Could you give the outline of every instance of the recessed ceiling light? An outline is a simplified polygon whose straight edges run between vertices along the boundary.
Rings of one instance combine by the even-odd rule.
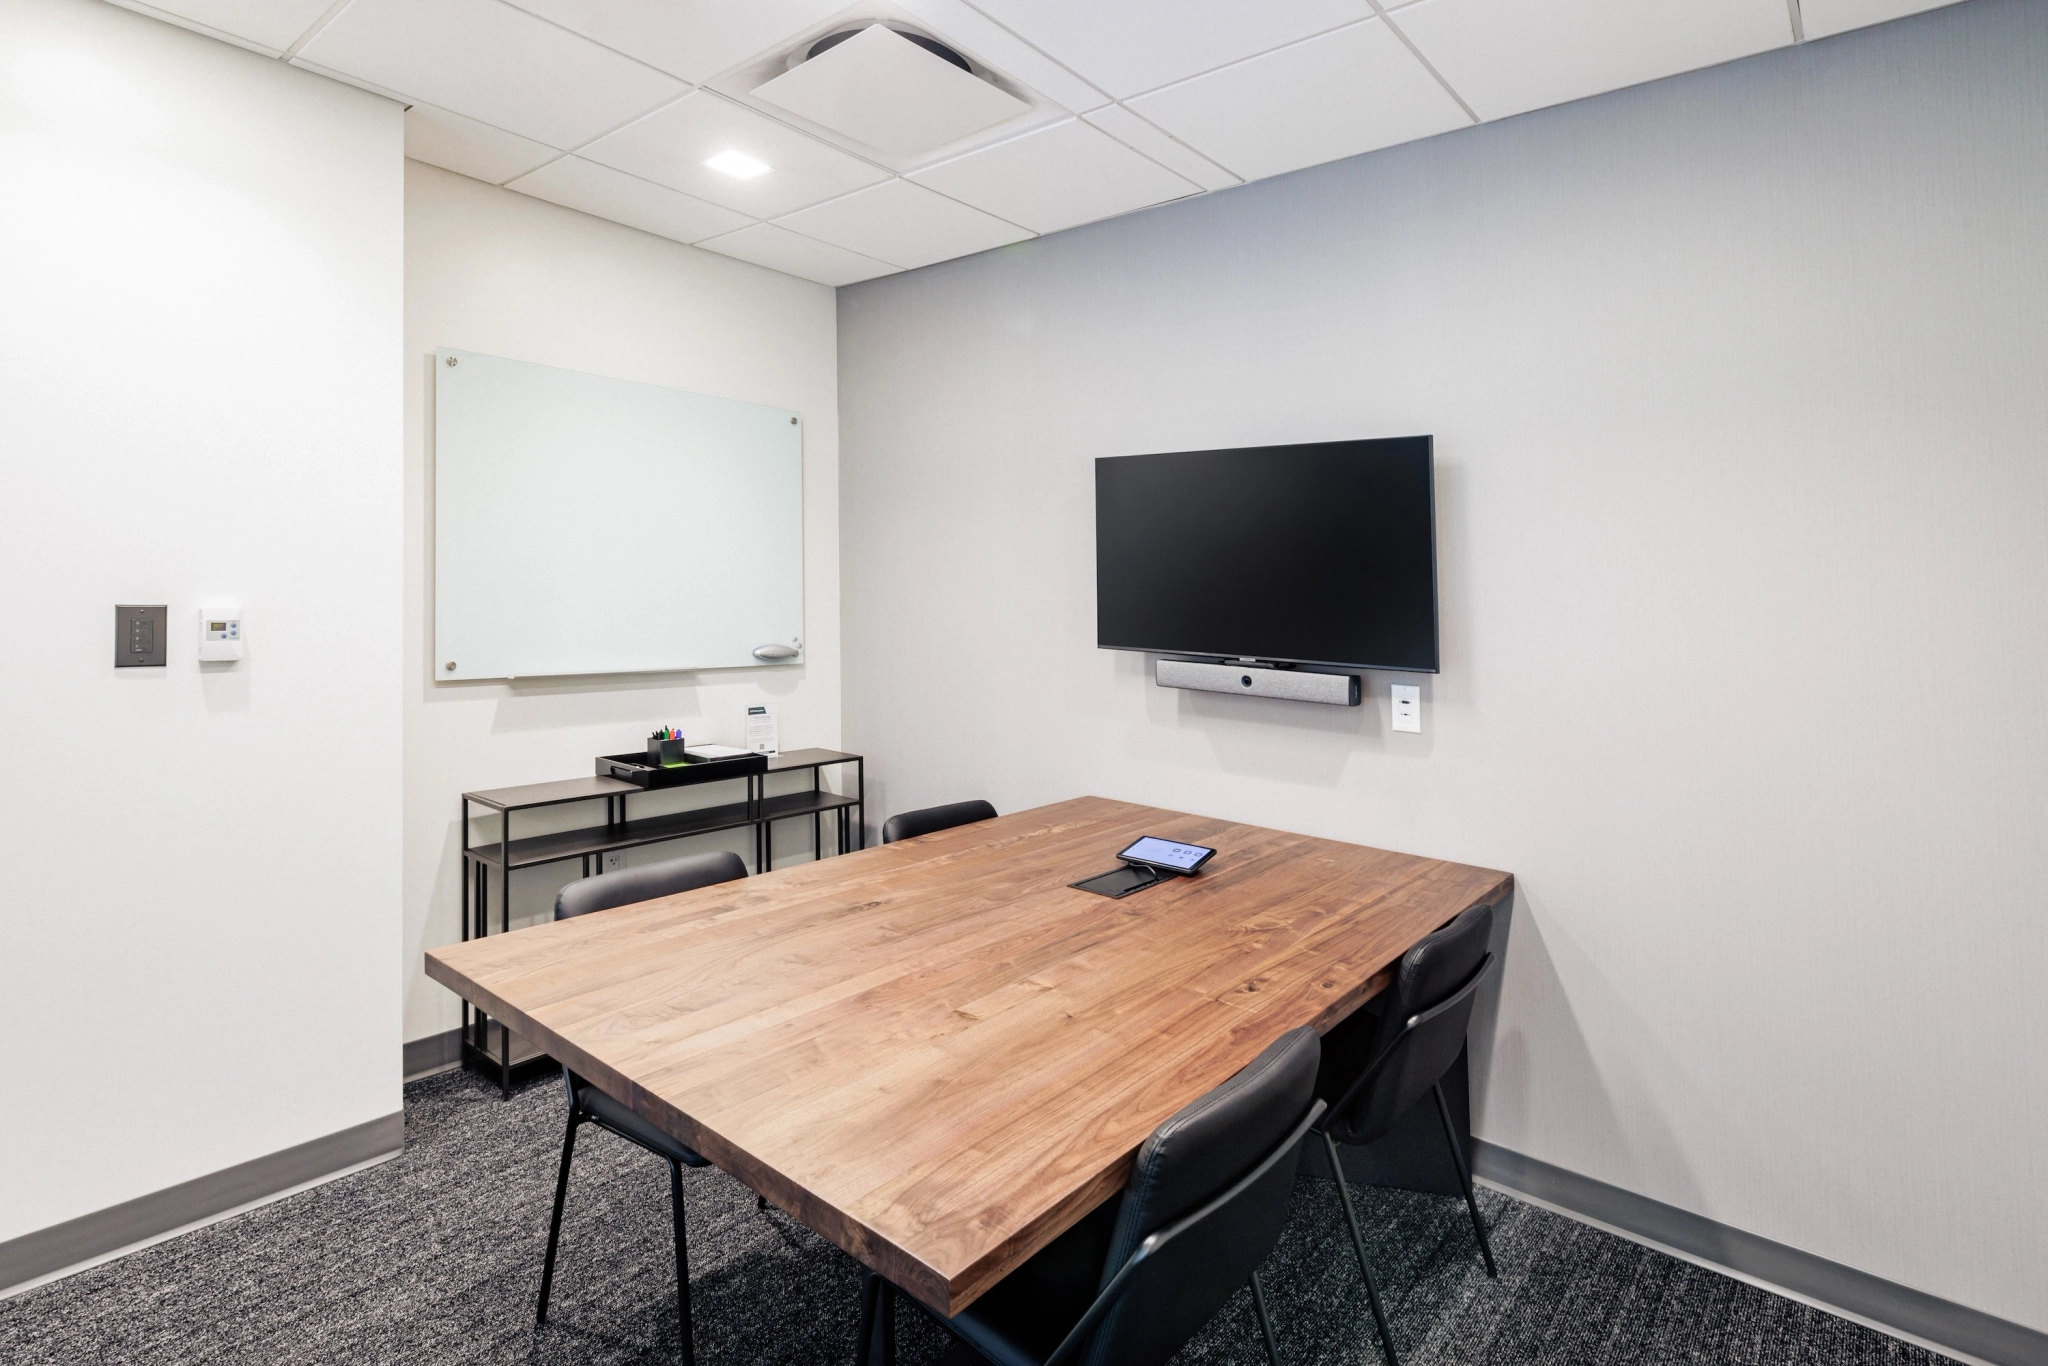
[[[748,180],[769,172],[772,168],[766,164],[737,150],[727,150],[707,160],[704,165],[741,180]]]

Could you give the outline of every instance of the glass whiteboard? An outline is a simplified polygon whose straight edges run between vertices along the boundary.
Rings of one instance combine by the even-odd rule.
[[[435,677],[445,680],[700,669],[797,662],[802,647],[802,429],[795,412],[451,349],[440,349],[435,361]],[[778,647],[799,651],[794,659],[774,659]]]

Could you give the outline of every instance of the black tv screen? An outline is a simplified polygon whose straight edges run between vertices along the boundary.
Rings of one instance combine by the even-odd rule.
[[[1096,465],[1097,616],[1099,647],[1172,654],[1423,672],[1438,671],[1433,498],[1432,438],[1423,436],[1099,458]]]

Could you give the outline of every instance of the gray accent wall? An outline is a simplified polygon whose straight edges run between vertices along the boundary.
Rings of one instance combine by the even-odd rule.
[[[840,291],[845,744],[869,755],[876,814],[975,796],[1008,811],[1090,792],[1498,867],[1520,887],[1500,991],[1474,1035],[1474,1131],[1491,1146],[2026,1329],[2048,1328],[2048,914],[2048,3],[1974,0],[1955,7]],[[1357,710],[1156,689],[1146,658],[1094,649],[1091,459],[1137,452],[1418,433],[1437,437],[1444,672],[1423,680],[1423,734],[1391,733],[1384,674]]]

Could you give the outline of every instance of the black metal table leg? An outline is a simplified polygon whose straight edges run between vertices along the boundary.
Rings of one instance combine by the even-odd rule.
[[[871,1366],[882,1279],[863,1266],[861,1273],[860,1311],[856,1339],[855,1366]]]

